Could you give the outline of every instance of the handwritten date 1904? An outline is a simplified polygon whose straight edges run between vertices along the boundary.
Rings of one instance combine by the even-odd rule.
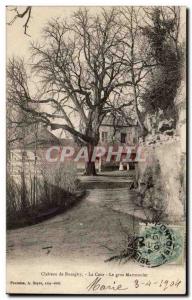
[[[150,280],[142,280],[136,279],[132,281],[129,281],[129,284],[125,285],[120,284],[114,281],[110,284],[105,284],[102,277],[97,276],[87,287],[87,290],[91,292],[106,291],[119,291],[128,290],[133,284],[135,289],[138,289],[145,286],[146,287],[156,287],[164,291],[168,289],[174,288],[178,288],[181,284],[181,280],[177,279],[178,280],[160,280],[156,281]]]
[[[134,282],[135,288],[138,288],[142,286],[146,286],[150,287],[152,286],[156,286],[162,289],[163,289],[163,291],[167,290],[169,288],[174,287],[178,288],[181,283],[181,280],[167,280],[153,281],[149,280],[147,281],[143,281],[136,279]]]

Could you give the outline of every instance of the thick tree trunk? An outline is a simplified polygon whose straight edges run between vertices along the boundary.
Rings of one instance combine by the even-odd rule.
[[[95,166],[95,162],[86,162],[85,166],[85,170],[84,175],[89,176],[93,176],[97,175]]]
[[[146,127],[144,125],[143,120],[142,122],[140,112],[137,105],[137,97],[135,94],[135,109],[137,120],[141,131],[141,135],[144,139],[145,137],[148,133],[148,131]]]
[[[89,161],[85,163],[85,170],[84,175],[89,176],[93,176],[97,175],[95,165],[95,161],[92,161],[92,157],[94,148],[94,146],[90,144],[87,146],[88,152]]]

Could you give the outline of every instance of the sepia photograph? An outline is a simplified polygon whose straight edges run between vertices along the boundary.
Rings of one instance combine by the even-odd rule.
[[[186,87],[187,75],[187,9],[183,6],[6,6],[6,13],[6,270],[6,293],[11,294],[61,294],[86,295],[187,295],[186,239],[187,206],[186,195],[186,143],[187,111]]]

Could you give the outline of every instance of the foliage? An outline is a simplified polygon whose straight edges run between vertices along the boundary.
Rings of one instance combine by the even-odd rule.
[[[177,117],[177,113],[175,108],[174,101],[181,79],[181,69],[183,61],[182,47],[181,46],[178,39],[180,22],[180,11],[177,7],[167,8],[168,12],[164,9],[158,7],[153,9],[148,16],[152,24],[148,25],[143,28],[143,33],[147,38],[151,50],[151,54],[156,62],[157,66],[152,72],[148,82],[149,83],[148,87],[142,97],[142,103],[146,110],[152,113],[157,112],[160,108],[168,119],[171,115],[176,121]]]

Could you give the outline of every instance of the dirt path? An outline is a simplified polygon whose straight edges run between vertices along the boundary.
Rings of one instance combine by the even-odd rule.
[[[133,230],[133,222],[136,224],[133,217],[123,213],[119,212],[113,210],[113,205],[118,202],[122,202],[129,207],[133,206],[133,192],[130,192],[129,187],[130,179],[123,174],[114,172],[102,174],[104,176],[88,177],[80,177],[87,189],[87,196],[72,208],[64,213],[42,223],[32,226],[8,231],[7,236],[7,243],[8,259],[13,259],[48,256],[59,257],[68,257],[73,258],[78,257],[94,259],[100,257],[104,260],[111,255],[105,246],[109,247],[113,249],[121,247],[126,237],[122,232],[122,226],[127,228],[131,233]]]

